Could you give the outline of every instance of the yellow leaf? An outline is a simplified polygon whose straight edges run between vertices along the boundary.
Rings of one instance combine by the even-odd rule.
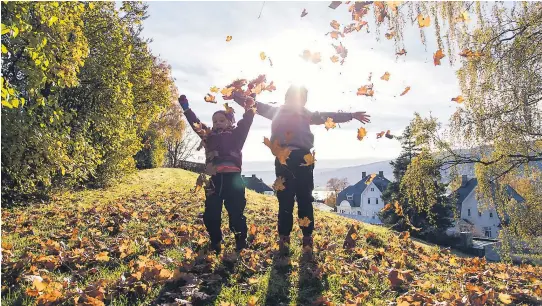
[[[11,29],[5,25],[3,24],[1,24],[1,35],[3,35],[9,33]]]
[[[90,2],[89,4],[89,8],[92,9],[94,9],[95,6],[94,3]]]
[[[36,277],[35,279],[34,277],[33,284],[34,288],[38,291],[44,291],[47,286],[47,284],[45,284],[41,278]]]
[[[61,170],[62,175],[65,175],[65,168],[62,167]]]
[[[512,302],[512,296],[511,296],[507,294],[499,293],[499,295],[498,297],[501,302],[506,305],[511,304]]]
[[[430,24],[430,16],[424,16],[420,14],[417,17],[418,23],[420,28],[424,27],[428,27]]]
[[[2,54],[8,53],[8,51],[7,47],[3,44],[2,43],[1,50]]]
[[[218,93],[219,92],[219,88],[215,87],[217,86],[212,86],[210,89],[210,91],[214,93]]]
[[[248,301],[247,304],[247,306],[256,306],[256,304],[258,300],[259,299],[255,296],[251,296]]]
[[[6,107],[11,108],[13,108],[13,104],[12,106],[11,103],[6,99],[2,99],[2,100],[1,104]]]
[[[315,151],[313,151],[311,155],[311,153],[304,155],[305,164],[301,164],[301,166],[309,166],[314,164],[315,160]]]
[[[224,96],[230,96],[232,93],[234,89],[233,87],[228,87],[230,88],[224,88],[221,90],[221,94]]]
[[[371,184],[374,179],[376,176],[376,174],[372,173],[374,174],[371,174],[366,182],[366,186],[367,185]]]
[[[367,135],[367,132],[365,128],[362,127],[358,129],[357,136],[358,140],[362,141],[361,140]]]
[[[260,52],[260,56],[261,60],[265,60],[267,56],[266,56],[264,52]]]
[[[389,81],[390,74],[389,72],[385,72],[383,76],[381,78],[382,80]]]
[[[464,102],[464,98],[460,95],[456,97],[451,99],[451,101],[457,102],[459,104],[463,102]]]
[[[325,126],[326,130],[333,129],[336,127],[336,124],[334,123],[332,118],[327,118],[326,123],[325,121]]]
[[[232,36],[227,36],[226,38],[226,42],[228,42],[232,40]]]
[[[19,29],[17,27],[13,26],[12,29],[13,33],[12,31],[12,34],[14,38],[18,36],[19,32]]]
[[[48,25],[51,26],[56,22],[58,21],[58,17],[54,16],[52,16],[49,20]]]

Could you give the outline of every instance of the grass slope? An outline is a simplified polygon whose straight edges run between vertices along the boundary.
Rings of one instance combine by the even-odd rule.
[[[297,225],[292,234],[291,256],[287,258],[276,255],[276,229],[277,203],[274,198],[249,192],[246,213],[250,229],[250,248],[237,256],[233,251],[233,238],[227,227],[227,218],[224,210],[223,221],[225,249],[219,258],[207,252],[208,239],[200,215],[203,211],[204,193],[194,194],[190,191],[196,180],[196,174],[176,169],[156,169],[138,172],[126,182],[105,190],[90,190],[60,194],[50,203],[2,210],[2,305],[39,304],[125,305],[140,304],[163,305],[288,305],[332,305],[336,304],[381,305],[396,302],[400,305],[416,305],[446,302],[440,305],[527,304],[540,303],[542,295],[542,269],[538,267],[486,263],[484,260],[458,257],[438,248],[415,244],[407,237],[382,228],[359,223],[347,234],[353,221],[328,213],[316,212],[315,250],[312,258],[304,256],[300,244],[301,233]],[[351,248],[342,248],[346,237]]]

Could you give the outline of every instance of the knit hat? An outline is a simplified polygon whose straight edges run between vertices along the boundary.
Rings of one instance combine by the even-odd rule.
[[[218,110],[220,111],[216,111],[213,115],[219,113],[224,115],[228,121],[229,121],[233,124],[235,123],[235,119],[234,114],[233,112],[227,112],[223,110]]]

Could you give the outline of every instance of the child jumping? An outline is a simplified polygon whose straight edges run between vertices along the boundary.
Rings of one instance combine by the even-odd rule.
[[[229,216],[229,228],[235,234],[236,250],[240,251],[246,247],[247,230],[246,219],[243,213],[246,205],[245,190],[245,185],[241,176],[242,158],[242,150],[254,117],[254,112],[248,107],[255,102],[251,98],[247,98],[247,107],[242,119],[234,126],[235,121],[233,112],[219,111],[215,112],[212,117],[213,125],[211,130],[201,122],[190,108],[186,95],[181,95],[178,100],[190,125],[203,140],[206,154],[206,165],[214,169],[210,181],[214,189],[206,194],[205,209],[203,219],[211,241],[211,249],[219,254],[221,250],[222,235],[221,228],[221,220],[222,204],[224,203]]]
[[[304,236],[302,242],[304,249],[313,247],[312,233],[314,228],[313,208],[312,204],[314,200],[312,193],[314,186],[313,170],[315,165],[305,166],[304,156],[310,152],[314,145],[314,136],[311,132],[310,125],[320,125],[325,123],[328,118],[332,118],[335,123],[341,123],[356,119],[364,124],[370,122],[369,117],[365,112],[348,113],[316,112],[311,112],[305,108],[308,90],[304,87],[290,86],[285,95],[285,105],[276,107],[260,102],[256,102],[257,113],[266,118],[272,120],[271,142],[278,140],[279,144],[290,149],[291,153],[286,161],[288,165],[283,165],[276,159],[275,164],[276,177],[283,177],[285,189],[276,193],[279,202],[278,225],[280,254],[288,254],[288,246],[290,242],[290,235],[293,225],[293,210],[295,199],[298,204],[298,218],[303,220],[306,216],[310,221],[310,225],[301,227]],[[236,102],[242,106],[247,102],[254,103],[252,98],[236,92],[233,97]]]

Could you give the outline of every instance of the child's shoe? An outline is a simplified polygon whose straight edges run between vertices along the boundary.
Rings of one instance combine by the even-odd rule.
[[[236,247],[236,251],[239,252],[246,248],[247,247],[247,243],[246,238],[242,237],[235,237]]]
[[[221,251],[221,243],[220,241],[218,242],[211,242],[210,247],[211,250],[215,252],[216,255],[219,255]]]

